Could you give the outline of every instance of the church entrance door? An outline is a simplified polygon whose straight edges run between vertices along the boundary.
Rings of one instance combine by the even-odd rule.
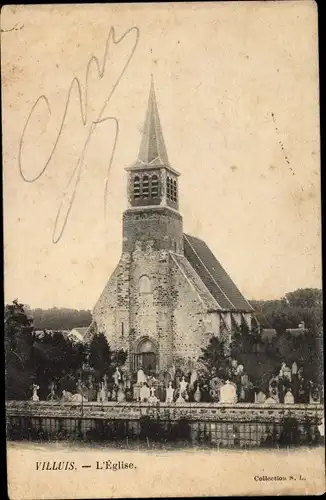
[[[141,367],[144,371],[146,375],[152,375],[156,374],[157,368],[157,351],[156,347],[153,342],[149,339],[143,339],[138,345],[137,352],[134,356],[134,370],[137,371]]]
[[[149,352],[145,353],[142,353],[138,356],[140,356],[140,360],[143,369],[146,374],[151,374],[155,373],[156,363],[156,354],[153,352]]]

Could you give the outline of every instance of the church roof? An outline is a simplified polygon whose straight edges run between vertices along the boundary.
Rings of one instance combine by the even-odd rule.
[[[190,263],[185,257],[184,255],[176,254],[171,253],[172,260],[174,261],[185,277],[195,290],[208,309],[212,310],[216,309],[217,305],[215,300],[203,282]]]
[[[141,144],[137,161],[135,166],[146,165],[154,165],[152,166],[161,165],[169,165],[169,162],[163,135],[158,110],[153,79],[152,77],[148,104],[145,121],[143,129]]]
[[[76,335],[76,332],[84,341],[84,339],[86,335],[88,330],[89,330],[89,326],[87,327],[76,327],[71,330],[68,335],[71,336]]]
[[[189,235],[184,234],[184,254],[188,261],[199,276],[211,294],[217,302],[218,308],[229,310],[240,310],[244,312],[253,312],[253,308],[240,292],[228,274],[210,250],[204,241]]]

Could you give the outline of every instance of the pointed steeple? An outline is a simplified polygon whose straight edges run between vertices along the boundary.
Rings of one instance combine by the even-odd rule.
[[[167,153],[160,122],[156,98],[154,86],[153,75],[151,75],[151,83],[148,104],[142,138],[140,149],[139,151],[137,165],[164,165],[168,166],[169,164]]]

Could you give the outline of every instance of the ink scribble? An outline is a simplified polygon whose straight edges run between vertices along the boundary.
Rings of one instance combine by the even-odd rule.
[[[100,66],[99,60],[94,56],[91,57],[86,68],[85,93],[84,100],[82,97],[82,90],[80,80],[76,77],[72,79],[69,89],[62,118],[54,144],[47,160],[37,175],[32,178],[27,178],[22,167],[22,151],[24,144],[25,135],[37,107],[45,104],[50,118],[51,114],[51,109],[49,101],[46,95],[40,95],[32,107],[23,130],[19,145],[18,161],[20,174],[25,182],[33,183],[39,179],[47,169],[58,145],[66,119],[69,105],[72,99],[73,91],[76,90],[80,109],[81,119],[84,127],[89,126],[87,138],[80,155],[71,174],[60,204],[55,221],[52,238],[54,244],[58,243],[62,236],[66,226],[72,206],[74,202],[78,185],[81,177],[86,149],[97,125],[112,120],[115,125],[115,134],[114,141],[108,165],[104,191],[104,214],[107,203],[108,183],[108,177],[114,157],[119,133],[119,124],[118,119],[114,116],[106,116],[106,109],[125,72],[133,57],[137,47],[139,39],[139,29],[134,26],[125,32],[120,38],[116,38],[114,28],[111,26],[106,42],[102,65]],[[131,50],[127,60],[96,118],[89,123],[87,114],[88,106],[88,81],[91,64],[95,63],[99,78],[102,79],[105,74],[107,60],[110,46],[110,42],[117,45],[131,33],[135,33],[135,39]]]
[[[282,141],[280,140],[279,139],[279,144],[284,155],[285,160],[289,166],[290,162],[286,152],[284,148],[284,145]],[[278,133],[279,131],[278,127],[276,125],[275,116],[273,112],[271,114],[275,127],[276,132]],[[295,174],[292,168],[290,167],[289,167],[292,173],[292,175],[296,175]]]
[[[24,28],[24,24],[23,24],[19,26],[18,27],[18,23],[16,23],[12,28],[8,29],[1,29],[1,33],[5,33],[14,31],[18,31]]]

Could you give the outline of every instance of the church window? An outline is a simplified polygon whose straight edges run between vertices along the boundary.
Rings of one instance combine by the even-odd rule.
[[[140,277],[139,282],[139,290],[141,294],[146,294],[151,293],[151,283],[149,277],[145,275],[144,275]]]
[[[158,181],[158,177],[157,175],[153,175],[151,179],[151,195],[153,198],[158,197],[159,191]]]
[[[121,335],[123,338],[124,334],[124,322],[121,322]]]
[[[166,188],[167,186],[167,198],[175,202],[177,202],[177,181],[174,179],[169,178],[171,177],[167,177]]]
[[[135,176],[134,178],[133,187],[133,194],[135,199],[139,198],[140,196],[140,180],[139,176]]]
[[[177,181],[175,180],[173,180],[172,185],[172,197],[171,195],[172,200],[176,202],[177,200]]]
[[[142,182],[142,194],[144,198],[147,198],[149,195],[149,179],[147,175],[144,175]]]
[[[171,181],[170,177],[167,177],[166,185],[167,191],[167,198],[170,199],[171,199]]]

